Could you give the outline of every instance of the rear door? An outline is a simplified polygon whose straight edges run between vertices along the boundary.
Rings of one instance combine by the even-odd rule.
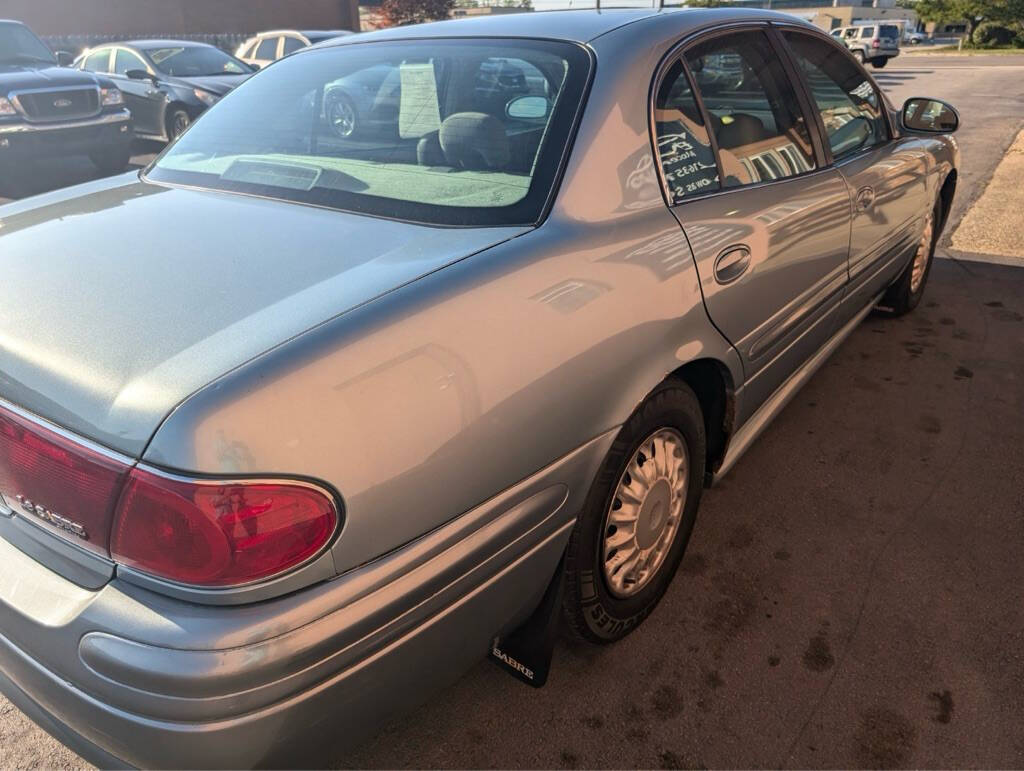
[[[685,231],[695,257],[706,306],[712,321],[739,351],[746,372],[745,414],[757,407],[826,342],[837,327],[836,320],[847,277],[850,219],[850,200],[842,176],[834,169],[824,168],[824,157],[806,105],[801,99],[768,28],[756,27],[702,38],[666,66],[656,94],[655,126],[661,172],[671,207]]]
[[[893,138],[879,91],[860,65],[823,35],[795,29],[781,31],[797,70],[802,73],[810,98],[814,103],[828,155],[849,186],[853,220],[849,266],[850,282],[845,318],[853,315],[895,280],[910,259],[924,226],[924,216],[931,208],[927,200],[926,176],[928,157],[919,139],[912,137]]]

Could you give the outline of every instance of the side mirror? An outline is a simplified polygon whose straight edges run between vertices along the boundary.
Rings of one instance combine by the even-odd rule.
[[[55,53],[58,64],[63,67],[71,66],[74,62],[75,58],[73,54],[67,51],[62,50]]]
[[[149,80],[155,83],[156,81],[156,77],[145,70],[139,69],[131,69],[125,73],[128,78],[134,80]]]
[[[551,103],[547,97],[526,95],[512,99],[506,106],[506,116],[514,119],[537,120],[547,118],[551,108]]]
[[[255,73],[255,71],[259,71],[261,69],[261,65],[259,63],[253,62],[251,63],[247,63],[251,70],[252,69]]]
[[[905,102],[902,112],[902,124],[905,129],[912,132],[935,133],[952,133],[956,131],[959,125],[959,116],[954,108],[948,104],[939,100],[924,98],[911,98]]]

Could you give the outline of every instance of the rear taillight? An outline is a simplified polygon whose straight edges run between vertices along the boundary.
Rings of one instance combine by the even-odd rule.
[[[0,493],[9,507],[37,524],[57,530],[63,537],[89,550],[106,555],[111,521],[115,504],[129,465],[60,434],[0,406]]]
[[[314,485],[295,481],[238,480],[222,481],[183,478],[135,468],[129,476],[117,510],[111,540],[111,557],[120,564],[178,583],[209,587],[221,587],[241,585],[278,575],[307,561],[323,549],[335,532],[340,517],[332,496]]]
[[[873,40],[871,44],[872,48],[878,48],[880,47],[881,41],[877,38]]]

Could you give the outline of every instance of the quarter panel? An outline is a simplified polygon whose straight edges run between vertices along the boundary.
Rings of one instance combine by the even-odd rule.
[[[558,221],[446,269],[314,330],[226,377],[176,410],[156,435],[144,460],[167,467],[210,473],[300,473],[334,484],[346,502],[346,523],[333,552],[339,570],[349,569],[435,528],[621,422],[664,376],[686,361],[707,356],[730,362],[730,349],[707,322],[689,249],[675,219],[663,207],[598,227]]]

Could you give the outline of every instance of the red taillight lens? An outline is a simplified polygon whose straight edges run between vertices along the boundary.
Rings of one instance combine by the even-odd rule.
[[[5,408],[0,407],[0,491],[9,506],[27,518],[57,531],[60,535],[85,548],[106,555],[114,508],[128,465],[77,442],[72,441],[34,421],[30,421]]]
[[[879,48],[880,46],[880,40],[875,38],[872,42],[872,48]]]
[[[137,468],[131,472],[119,505],[111,539],[111,555],[118,563],[178,583],[211,587],[240,585],[266,578],[300,565],[320,551],[331,538],[339,521],[334,500],[319,488],[299,482],[238,480],[222,482],[171,477]]]

